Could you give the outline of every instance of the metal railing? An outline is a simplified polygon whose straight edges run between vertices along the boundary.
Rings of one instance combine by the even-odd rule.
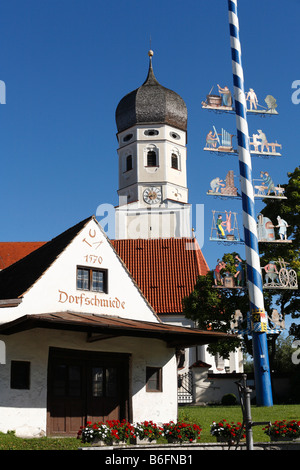
[[[193,401],[193,374],[190,370],[189,372],[182,374],[178,374],[178,403],[181,404],[192,403]]]

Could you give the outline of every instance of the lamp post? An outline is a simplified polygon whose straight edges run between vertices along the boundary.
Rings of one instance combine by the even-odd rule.
[[[241,59],[241,45],[239,37],[239,24],[237,8],[237,0],[228,0],[228,5],[233,78],[235,108],[236,116],[237,138],[243,213],[243,219],[247,272],[251,322],[256,392],[257,404],[261,406],[273,406],[270,371],[267,342],[267,316],[264,309],[263,289],[258,244],[257,228],[252,180],[252,169],[249,145],[249,137],[246,101],[244,89],[244,77]]]

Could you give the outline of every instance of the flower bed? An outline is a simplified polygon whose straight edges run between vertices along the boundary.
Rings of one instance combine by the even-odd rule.
[[[151,421],[145,421],[138,423],[135,425],[135,429],[137,437],[140,441],[154,442],[155,441],[159,438],[163,436],[163,428],[156,424]]]
[[[226,419],[220,420],[222,421],[212,423],[210,433],[217,438],[218,441],[229,442],[236,442],[238,437],[245,438],[245,434],[242,431],[242,424],[239,422],[235,423],[231,422],[229,423]]]
[[[98,442],[107,445],[112,445],[118,443],[136,443],[137,439],[141,442],[155,442],[159,437],[164,437],[169,441],[171,437],[177,442],[192,442],[200,438],[201,428],[197,424],[193,424],[181,422],[175,423],[172,421],[161,426],[151,421],[144,421],[133,425],[125,420],[121,421],[115,420],[110,421],[93,423],[89,421],[86,426],[82,426],[78,432],[77,437],[85,443],[94,443]]]
[[[86,426],[80,428],[77,437],[81,439],[83,443],[84,442],[91,442],[100,441],[107,445],[117,443],[124,442],[128,442],[131,440],[136,438],[134,426],[125,420],[121,421],[117,420],[110,420],[105,422],[99,422],[93,423],[89,421],[87,422]]]
[[[199,425],[182,422],[174,423],[172,420],[168,423],[163,424],[163,431],[164,435],[168,441],[179,442],[192,442],[200,439],[200,435],[202,430]]]
[[[263,428],[264,432],[269,436],[270,436],[271,440],[291,440],[300,438],[300,421],[294,420],[289,421],[285,420],[280,420],[272,423],[268,425]]]

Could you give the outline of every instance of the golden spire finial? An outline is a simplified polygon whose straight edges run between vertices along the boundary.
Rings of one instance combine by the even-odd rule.
[[[154,52],[153,51],[151,47],[152,39],[150,34],[150,48],[148,52],[148,55],[150,58],[153,57]]]

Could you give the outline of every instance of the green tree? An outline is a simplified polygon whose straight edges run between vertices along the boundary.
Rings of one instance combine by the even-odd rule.
[[[249,302],[248,297],[243,289],[225,289],[213,288],[214,284],[213,272],[209,272],[206,276],[199,276],[196,283],[194,290],[189,296],[183,299],[183,310],[186,317],[195,321],[198,328],[205,330],[211,330],[229,333],[231,332],[231,324],[235,311],[239,308],[245,319],[249,306]],[[229,339],[208,345],[208,351],[213,355],[218,353],[224,358],[229,358],[229,354],[239,348],[243,348],[247,345],[242,338],[233,336]],[[234,264],[234,258],[237,253],[224,255],[223,261],[227,263],[226,270],[233,274],[237,273]]]
[[[294,338],[290,336],[284,336],[280,335],[277,340],[276,351],[274,355],[274,359],[272,365],[275,372],[292,373],[297,369],[297,365],[293,364],[292,360],[292,356],[295,350],[293,347]]]

